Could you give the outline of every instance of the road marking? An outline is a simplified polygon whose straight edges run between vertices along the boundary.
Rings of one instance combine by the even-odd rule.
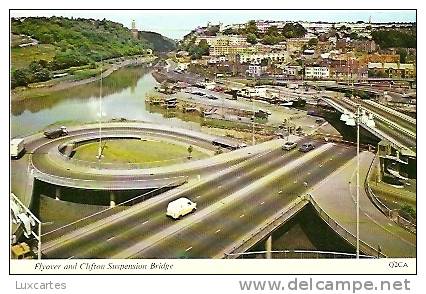
[[[186,252],[192,249],[194,247],[191,246],[189,247],[184,251]]]
[[[260,205],[263,205],[264,203],[265,202],[261,202]]]
[[[244,217],[244,214],[243,214],[239,216],[241,217],[240,218]]]
[[[144,222],[141,224],[146,224],[148,221],[148,220]]]
[[[215,231],[216,234],[220,232],[222,230],[220,229],[219,229]]]
[[[280,194],[284,191],[281,190],[277,193]]]

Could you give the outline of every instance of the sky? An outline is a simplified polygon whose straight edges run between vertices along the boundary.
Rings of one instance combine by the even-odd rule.
[[[214,11],[210,10],[186,10],[176,11],[166,10],[162,11],[154,10],[147,11],[141,10],[118,10],[114,11],[110,10],[98,11],[76,10],[45,10],[37,10],[33,11],[29,10],[11,11],[11,17],[26,16],[58,16],[90,18],[101,19],[105,18],[109,20],[121,23],[130,28],[132,20],[136,20],[136,27],[140,30],[157,32],[173,39],[180,39],[197,26],[203,26],[210,22],[214,24],[221,22],[225,25],[235,23],[244,23],[252,19],[259,20],[277,20],[300,21],[327,21],[332,22],[345,21],[350,22],[363,21],[368,22],[370,15],[372,22],[416,22],[416,10],[256,10],[218,10]]]

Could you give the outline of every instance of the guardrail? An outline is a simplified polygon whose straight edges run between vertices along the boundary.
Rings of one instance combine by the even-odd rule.
[[[281,259],[284,258],[297,258],[302,259],[311,258],[356,258],[356,253],[338,252],[327,251],[305,250],[298,250],[283,250],[261,251],[257,251],[237,253],[233,254],[233,253],[226,255],[240,257],[244,259],[246,257],[251,258],[255,258],[260,255],[261,256],[271,253],[273,258]],[[376,256],[362,255],[361,253],[359,256],[362,258],[377,258]]]
[[[402,227],[413,233],[416,233],[416,224],[412,223],[408,220],[399,215],[398,209],[391,209],[382,202],[375,194],[371,188],[369,183],[372,176],[372,170],[375,165],[379,159],[377,152],[375,157],[371,164],[367,173],[367,176],[364,182],[364,187],[369,198],[372,202],[383,214],[396,223]]]
[[[397,111],[393,109],[380,104],[370,100],[365,100],[364,102],[374,107],[382,109],[382,110],[393,114],[398,117],[407,121],[413,124],[416,124],[416,119],[413,118],[407,115]]]
[[[42,243],[54,240],[61,237],[63,235],[68,232],[74,231],[85,226],[113,215],[123,210],[123,207],[130,206],[136,203],[136,201],[143,201],[152,194],[165,188],[171,186],[171,183],[166,185],[158,188],[140,195],[128,200],[121,203],[113,207],[110,207],[106,209],[85,217],[76,221],[70,223],[61,227],[45,233],[42,233]]]
[[[310,194],[306,194],[306,197],[312,205],[319,215],[329,226],[332,229],[350,244],[355,245],[357,240],[356,236],[351,233],[338,223],[332,218],[321,208]],[[367,255],[381,257],[388,257],[380,251],[372,247],[363,241],[359,240],[360,247],[360,251]]]

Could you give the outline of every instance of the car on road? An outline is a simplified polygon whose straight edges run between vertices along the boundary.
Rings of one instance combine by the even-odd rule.
[[[311,151],[309,150],[313,150],[315,147],[313,143],[304,143],[304,145],[303,143],[299,149],[300,152],[306,152],[304,153]]]
[[[180,198],[173,201],[168,204],[167,209],[166,215],[171,217],[174,219],[179,219],[180,217],[195,211],[196,209],[197,203],[193,202],[187,198],[183,197]]]
[[[68,131],[66,127],[65,126],[61,126],[60,128],[52,130],[48,130],[44,132],[44,136],[47,138],[52,139],[57,138],[59,137],[68,135]]]
[[[291,150],[297,147],[297,144],[298,143],[289,141],[283,144],[285,145],[282,146],[282,150]]]
[[[206,97],[206,98],[214,100],[218,100],[219,98],[216,96],[211,94],[207,94]]]

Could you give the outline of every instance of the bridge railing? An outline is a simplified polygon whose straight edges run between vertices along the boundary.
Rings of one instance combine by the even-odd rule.
[[[226,254],[230,256],[235,256],[242,259],[247,258],[255,258],[262,257],[266,258],[266,254],[271,253],[271,258],[281,259],[285,258],[292,259],[306,259],[329,258],[327,259],[334,258],[356,258],[356,253],[340,252],[325,251],[313,250],[300,250],[294,249],[296,250],[283,250],[261,251],[257,251]],[[360,256],[362,258],[377,258],[376,256],[362,255],[361,253]]]
[[[288,206],[284,209],[280,211],[273,216],[261,225],[247,235],[243,238],[238,241],[235,245],[224,252],[223,258],[231,259],[236,258],[246,250],[251,247],[264,238],[277,228],[282,225],[284,219],[289,218],[289,211],[292,215],[296,212],[303,208],[307,203],[306,199],[299,197]],[[292,210],[296,209],[296,211]]]
[[[357,240],[356,236],[351,233],[338,223],[324,211],[310,194],[306,194],[306,197],[312,205],[319,215],[329,226],[332,229],[337,233],[350,244],[355,245]],[[360,251],[367,255],[381,257],[387,257],[380,251],[372,247],[363,241],[359,240],[360,247]]]
[[[133,198],[116,205],[116,206],[105,209],[90,215],[83,218],[60,227],[48,232],[42,233],[41,237],[43,243],[54,240],[59,238],[63,235],[69,232],[74,231],[78,229],[93,223],[104,219],[108,217],[118,213],[124,210],[132,209],[137,202],[143,201],[151,196],[156,192],[161,191],[161,190],[174,185],[173,183],[150,191],[142,194]]]
[[[416,234],[416,225],[403,217],[399,215],[398,209],[392,209],[387,206],[377,197],[372,189],[371,190],[370,182],[373,174],[372,171],[376,165],[379,158],[378,154],[376,153],[375,157],[371,164],[367,173],[367,176],[364,182],[364,186],[366,191],[369,198],[372,202],[383,214],[402,227]]]

